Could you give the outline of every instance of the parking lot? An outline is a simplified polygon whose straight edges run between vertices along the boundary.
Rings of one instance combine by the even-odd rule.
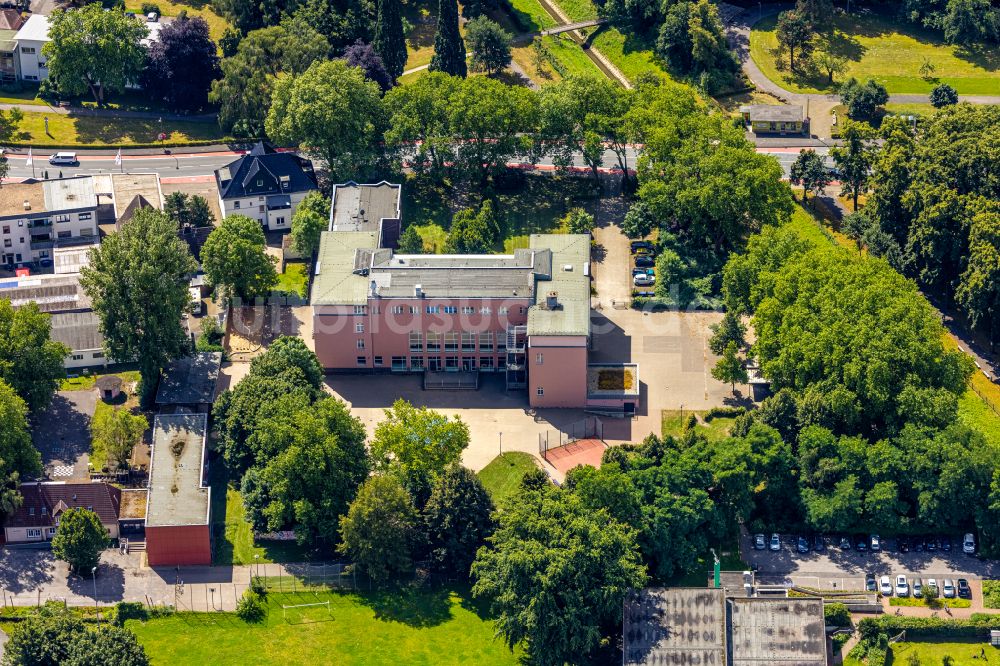
[[[980,579],[994,579],[1000,577],[1000,565],[995,561],[968,555],[962,552],[961,535],[951,535],[952,547],[950,551],[916,552],[912,548],[906,553],[899,552],[894,539],[883,539],[883,549],[877,552],[842,549],[839,545],[840,535],[825,537],[825,549],[818,552],[811,547],[807,553],[796,552],[797,535],[784,534],[780,536],[780,549],[776,551],[754,549],[753,534],[746,534],[740,543],[743,560],[758,571],[758,580],[765,584],[798,585],[823,589],[864,590],[866,575],[870,574],[876,577],[905,575],[909,581],[916,577],[923,579],[934,578],[940,583],[943,579],[967,578],[973,590],[974,604],[981,605],[981,592]]]

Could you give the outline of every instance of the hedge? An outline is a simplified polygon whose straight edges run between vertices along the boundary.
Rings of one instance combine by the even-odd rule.
[[[1000,615],[978,613],[973,615],[968,619],[949,619],[933,617],[915,617],[888,615],[883,615],[876,618],[864,618],[858,624],[859,635],[862,640],[869,639],[873,640],[881,633],[893,635],[906,630],[908,639],[945,637],[952,638],[969,638],[988,639],[991,630],[1000,630]]]
[[[850,627],[852,623],[849,611],[846,605],[842,603],[831,603],[824,605],[824,617],[827,624],[839,627]]]
[[[746,407],[734,406],[724,406],[720,407],[714,407],[708,410],[704,417],[705,421],[710,421],[715,418],[733,418],[741,416],[747,412]]]

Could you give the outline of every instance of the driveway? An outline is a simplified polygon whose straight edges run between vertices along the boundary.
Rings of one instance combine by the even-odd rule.
[[[95,411],[98,398],[96,390],[58,391],[48,409],[32,422],[32,436],[34,444],[40,452],[46,476],[58,480],[87,480],[90,443],[90,424]]]

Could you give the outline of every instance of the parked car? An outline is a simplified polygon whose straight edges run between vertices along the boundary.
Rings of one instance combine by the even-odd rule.
[[[963,542],[963,552],[966,554],[974,554],[976,549],[974,536],[971,532],[964,535]]]
[[[862,535],[857,537],[855,541],[856,548],[859,552],[863,552],[867,551],[868,545],[868,538]]]
[[[753,539],[754,543],[754,550],[765,550],[767,547],[765,536],[766,535],[758,533],[760,534],[755,534]]]
[[[779,551],[781,547],[779,534],[775,533],[772,533],[769,544],[769,549],[772,551]]]
[[[633,277],[633,284],[636,286],[651,286],[655,284],[655,278],[652,276],[644,274],[638,274]]]
[[[923,552],[925,547],[923,539],[915,538],[913,544],[913,550],[916,552]]]
[[[942,596],[945,598],[954,598],[956,595],[956,591],[953,580],[949,579],[944,579],[942,586]]]
[[[896,596],[900,597],[904,597],[909,595],[909,586],[907,582],[905,575],[897,575],[896,579],[895,588],[895,592]]]
[[[635,267],[655,267],[655,260],[650,256],[646,255],[636,256],[635,263]]]
[[[926,582],[926,588],[933,591],[933,592],[936,597],[939,592],[936,579],[930,577]]]
[[[818,552],[824,551],[826,547],[825,538],[821,535],[815,535],[813,539],[813,549]]]
[[[952,548],[952,543],[950,537],[945,536],[941,538],[940,547],[942,548],[940,549],[946,552],[950,552]]]
[[[883,575],[880,579],[879,592],[884,596],[892,596],[893,591],[893,587],[892,582],[889,576]]]
[[[957,580],[957,588],[958,596],[961,598],[972,599],[972,593],[967,579],[961,578]]]
[[[839,539],[839,547],[843,550],[851,550],[852,546],[851,539],[845,536]]]
[[[913,590],[912,590],[914,598],[922,598],[923,594],[923,586],[921,578],[915,578],[913,581]]]
[[[638,275],[644,275],[655,276],[655,269],[651,268],[633,268],[632,272],[633,276]]]
[[[877,584],[875,576],[872,574],[867,574],[865,581],[865,587],[867,591],[873,592],[877,591]]]
[[[803,536],[799,536],[797,540],[797,551],[800,553],[807,553],[809,550],[809,542],[807,538]]]
[[[76,152],[57,152],[49,157],[48,162],[52,165],[67,165],[71,166],[80,164],[79,163]]]
[[[927,552],[935,552],[938,546],[936,538],[932,537],[927,539],[925,547]]]
[[[634,249],[634,254],[641,255],[653,255],[654,253],[652,246],[642,246]]]
[[[881,549],[881,541],[879,535],[874,534],[870,536],[870,548],[872,552],[879,552]]]
[[[652,242],[643,240],[634,240],[636,241],[631,241],[630,246],[631,251],[634,255],[636,253],[641,249],[646,249],[652,251],[654,248]]]
[[[908,539],[904,537],[900,537],[897,541],[897,550],[901,553],[905,553],[909,551],[909,543]]]

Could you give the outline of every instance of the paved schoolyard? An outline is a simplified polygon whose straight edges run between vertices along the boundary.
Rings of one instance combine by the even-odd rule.
[[[90,443],[90,424],[95,411],[98,398],[96,390],[60,391],[55,394],[51,404],[45,412],[32,420],[32,437],[35,447],[40,451],[46,475],[56,480],[87,479]]]

